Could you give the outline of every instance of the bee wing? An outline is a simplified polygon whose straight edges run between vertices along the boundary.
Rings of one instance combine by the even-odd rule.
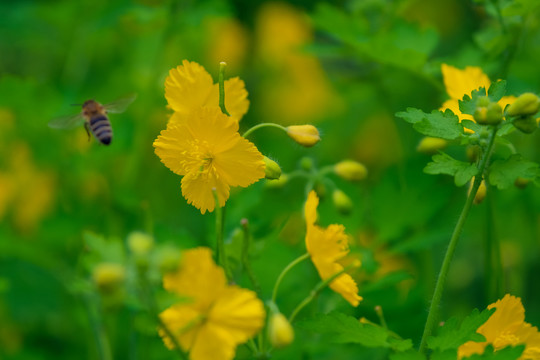
[[[110,103],[104,105],[104,107],[107,112],[114,113],[119,113],[124,112],[129,105],[134,101],[137,96],[137,94],[131,94],[131,95],[124,97]]]
[[[79,114],[60,117],[51,120],[48,124],[49,127],[56,129],[70,129],[80,125],[84,122],[84,118],[80,112]]]

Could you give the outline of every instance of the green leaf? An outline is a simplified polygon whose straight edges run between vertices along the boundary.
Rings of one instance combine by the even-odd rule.
[[[408,350],[410,351],[399,353],[391,354],[389,357],[390,360],[424,360],[426,359],[425,355],[422,354],[417,351],[413,350]]]
[[[509,346],[498,351],[494,351],[492,345],[487,345],[485,349],[483,354],[476,354],[469,357],[462,358],[465,360],[515,360],[519,359],[521,355],[525,348],[524,344],[513,347]]]
[[[471,92],[471,96],[465,94],[462,99],[458,101],[460,111],[464,114],[474,115],[475,110],[476,112],[478,98],[486,96],[486,91],[484,87],[480,87],[480,88]]]
[[[478,170],[475,164],[457,160],[446,154],[441,152],[441,153],[433,156],[432,158],[433,162],[428,163],[424,170],[425,173],[434,175],[435,174],[447,174],[455,177],[455,182],[456,186],[462,186],[467,183],[470,179],[478,173]]]
[[[503,189],[512,186],[517,178],[520,177],[529,180],[535,180],[540,174],[540,169],[537,163],[524,159],[520,154],[514,154],[504,160],[497,160],[490,166],[489,173],[489,181],[491,185],[497,186],[498,189]]]
[[[456,360],[457,358],[457,349],[450,349],[442,352],[433,352],[431,355],[430,360]]]
[[[461,345],[468,341],[474,341],[478,342],[485,341],[484,336],[476,332],[479,327],[484,324],[495,310],[496,309],[485,310],[480,313],[477,309],[474,309],[472,313],[467,317],[463,321],[460,326],[457,318],[450,318],[439,330],[437,336],[428,337],[427,342],[428,348],[435,350],[443,351],[451,349],[456,349]]]
[[[481,131],[482,127],[483,126],[473,121],[464,119],[466,120],[461,120],[461,124],[465,127],[473,131],[475,132],[473,133],[478,133]]]
[[[397,338],[386,329],[371,323],[363,323],[353,317],[337,312],[327,314],[323,314],[319,315],[315,318],[303,321],[298,325],[307,330],[316,332],[326,338],[331,342],[340,343],[355,343],[360,344],[366,347],[375,348],[379,347],[392,349],[396,351],[405,351],[412,348],[412,341],[409,339],[405,340]]]
[[[488,91],[488,95],[491,101],[496,102],[498,102],[506,93],[506,81],[504,80],[499,80],[498,82],[492,83]]]
[[[396,113],[396,116],[401,118],[410,123],[414,124],[423,120],[427,114],[422,111],[422,110],[414,108],[409,107],[406,112],[400,112]]]
[[[401,118],[408,122],[413,124],[414,129],[423,135],[451,140],[455,139],[463,135],[463,126],[460,124],[459,119],[452,111],[448,109],[444,112],[437,110],[435,110],[430,113],[426,113],[418,109],[408,107],[406,112],[400,112],[396,113],[396,116]]]

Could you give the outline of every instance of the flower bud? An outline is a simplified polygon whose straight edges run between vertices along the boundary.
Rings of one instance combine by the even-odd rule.
[[[123,282],[125,278],[125,269],[122,265],[114,263],[101,263],[94,267],[92,275],[93,280],[100,292],[108,294],[114,293],[120,286]]]
[[[496,125],[500,123],[503,119],[503,111],[501,107],[498,103],[490,103],[487,107],[486,120],[486,124],[492,125]]]
[[[521,117],[514,119],[513,124],[517,129],[526,134],[530,134],[534,132],[538,127],[538,124],[536,120],[533,116],[523,116],[525,117]]]
[[[296,142],[301,145],[305,147],[309,147],[313,146],[320,141],[320,137],[319,132],[315,126],[311,125],[293,125],[287,127],[287,134]]]
[[[286,184],[288,180],[288,176],[286,174],[282,174],[278,179],[272,180],[268,180],[265,182],[265,186],[268,188],[281,188]]]
[[[514,183],[514,187],[515,186],[520,189],[522,189],[526,188],[526,187],[530,181],[530,180],[522,178],[523,177],[517,177]]]
[[[485,198],[487,192],[487,188],[484,180],[482,180],[475,196],[473,203],[476,205],[480,204]],[[471,181],[468,193],[469,195],[471,191],[474,183],[474,177]]]
[[[265,163],[265,178],[268,179],[272,180],[279,179],[282,171],[280,167],[276,162],[265,156],[264,155],[263,160]]]
[[[129,234],[127,241],[129,250],[134,254],[138,256],[143,256],[149,253],[153,246],[154,241],[153,237],[145,233],[136,231]]]
[[[351,181],[357,181],[365,179],[367,176],[367,168],[362,164],[353,160],[344,160],[334,165],[334,172],[340,177],[346,180]]]
[[[531,115],[537,113],[540,108],[540,98],[536,94],[530,93],[524,93],[517,98],[507,109],[507,114],[510,116],[516,116]]]
[[[477,107],[487,107],[491,102],[488,96],[482,96],[478,98],[476,104]]]
[[[426,154],[434,154],[443,149],[447,146],[448,142],[444,139],[433,137],[424,137],[420,142],[417,147],[416,150],[421,153]]]
[[[339,189],[335,189],[332,194],[332,198],[334,205],[338,211],[344,215],[348,215],[352,211],[353,205],[351,200],[344,192]]]
[[[485,107],[478,107],[474,112],[473,117],[476,122],[480,124],[486,124],[487,112],[487,108]]]
[[[478,160],[481,153],[481,149],[480,147],[476,145],[471,145],[473,146],[468,146],[466,149],[466,155],[468,160],[473,163],[477,161]]]
[[[311,158],[307,157],[303,157],[300,161],[300,167],[305,171],[310,172],[313,168],[313,161]]]
[[[275,312],[270,316],[268,328],[268,335],[271,343],[274,347],[279,348],[284,347],[290,344],[294,339],[294,331],[291,325],[285,316],[279,312]]]

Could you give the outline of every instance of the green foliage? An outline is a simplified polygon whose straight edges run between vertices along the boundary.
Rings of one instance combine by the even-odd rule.
[[[500,189],[504,189],[512,186],[518,177],[529,180],[534,180],[540,176],[540,168],[537,163],[524,159],[520,154],[514,154],[507,158],[508,159],[494,161],[490,168],[489,175],[489,180],[490,184],[496,186]]]
[[[429,348],[434,350],[443,351],[451,349],[456,349],[461,345],[468,341],[473,341],[480,342],[485,340],[484,336],[476,332],[479,326],[485,323],[495,311],[495,309],[487,310],[480,312],[475,308],[472,313],[468,316],[460,323],[457,318],[452,318],[445,322],[443,326],[438,329],[438,335],[428,338],[427,343]]]
[[[462,358],[465,360],[515,360],[519,359],[525,347],[524,345],[519,345],[515,347],[510,346],[500,350],[495,351],[492,345],[488,345],[485,349],[483,354],[476,354],[469,357]]]
[[[324,336],[328,342],[343,343],[356,343],[366,347],[371,347],[375,348],[379,347],[392,349],[396,351],[405,351],[412,348],[412,340],[402,340],[388,330],[372,323],[364,323],[355,318],[341,313],[335,312],[328,314],[322,314],[312,319],[303,321],[299,326],[308,330],[316,332]]]
[[[390,355],[389,359],[392,360],[425,360],[426,356],[414,350],[408,350],[410,351],[399,353],[395,353]]]
[[[424,169],[424,172],[428,174],[447,174],[455,177],[455,182],[456,186],[463,186],[478,173],[478,167],[474,164],[457,160],[445,153],[440,153],[432,157],[433,162],[428,163]]]
[[[463,135],[463,127],[460,123],[458,118],[452,111],[447,109],[445,112],[434,110],[430,113],[426,113],[418,109],[408,107],[406,112],[399,112],[395,115],[402,118],[406,121],[413,124],[414,129],[423,135],[442,138],[442,139],[453,140]]]

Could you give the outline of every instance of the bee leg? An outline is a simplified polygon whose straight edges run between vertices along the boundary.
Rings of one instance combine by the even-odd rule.
[[[84,122],[84,126],[86,131],[88,135],[88,141],[92,140],[91,139],[91,136],[89,128],[89,126],[88,122]]]

